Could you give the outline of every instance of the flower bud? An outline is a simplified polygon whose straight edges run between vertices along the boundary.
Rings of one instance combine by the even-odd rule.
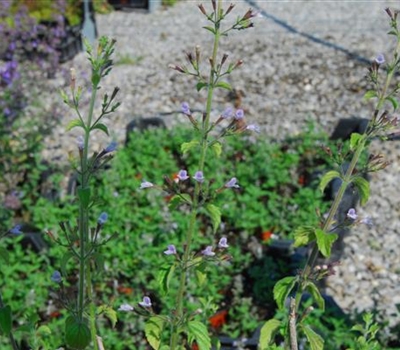
[[[221,66],[225,63],[228,57],[228,54],[224,54],[221,60]]]
[[[207,16],[207,13],[203,5],[204,4],[199,4],[198,7],[202,13],[206,16]]]
[[[225,13],[225,16],[229,14],[235,6],[232,2]]]

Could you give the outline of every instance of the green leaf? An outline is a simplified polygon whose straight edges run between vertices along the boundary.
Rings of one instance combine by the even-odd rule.
[[[7,336],[11,333],[12,327],[12,318],[11,307],[8,305],[6,305],[0,308],[0,331]]]
[[[146,338],[149,343],[153,349],[158,350],[160,346],[161,342],[161,337],[165,324],[165,319],[164,319],[159,316],[154,316],[150,318],[146,321],[145,328],[145,332]]]
[[[78,191],[78,194],[79,200],[85,210],[86,209],[89,207],[91,197],[91,193],[90,188],[83,188],[79,187],[77,193]]]
[[[168,205],[170,209],[174,209],[178,207],[181,204],[192,204],[192,202],[191,198],[189,194],[181,194],[179,195],[174,195],[170,200],[168,204]]]
[[[368,100],[374,97],[377,97],[377,95],[376,91],[372,90],[370,90],[366,92],[363,98],[366,100]]]
[[[315,234],[315,228],[310,226],[304,226],[297,228],[294,233],[294,241],[293,246],[296,247],[303,246],[308,244],[316,239]]]
[[[294,287],[298,279],[294,276],[290,276],[282,279],[276,283],[273,290],[274,300],[275,300],[277,304],[279,309],[283,309],[286,300],[288,296]]]
[[[9,255],[8,251],[4,247],[0,247],[0,261],[3,261],[7,266],[9,262]]]
[[[331,248],[334,242],[338,237],[338,235],[334,233],[327,233],[320,229],[315,229],[315,231],[317,242],[318,247],[320,251],[324,257],[329,257],[331,253]]]
[[[109,136],[109,132],[107,126],[105,124],[101,123],[97,123],[91,127],[91,131],[92,130],[98,129],[102,131],[108,136]]]
[[[360,196],[360,203],[362,206],[366,204],[369,198],[370,194],[370,186],[368,181],[364,178],[360,176],[354,176],[351,181],[356,187]]]
[[[200,350],[210,350],[211,348],[211,340],[208,334],[207,327],[202,323],[198,321],[192,320],[194,321],[190,321],[187,325],[188,334],[190,345],[195,339]]]
[[[306,326],[302,327],[307,339],[310,344],[310,349],[313,350],[323,350],[324,345],[324,341],[322,337],[311,329],[309,326]]]
[[[280,327],[281,325],[281,321],[274,319],[270,319],[272,320],[267,321],[262,327],[260,331],[259,345],[259,349],[262,350],[268,350],[269,346],[273,340],[276,333]]]
[[[113,328],[114,328],[117,322],[117,313],[113,308],[108,305],[100,305],[97,309],[97,315],[103,314],[111,321],[112,327]]]
[[[69,131],[75,127],[80,127],[84,129],[85,129],[85,125],[83,123],[80,119],[76,119],[72,120],[67,126],[67,129],[65,130]]]
[[[360,141],[363,137],[361,134],[357,133],[352,133],[350,139],[350,149],[353,150],[357,147]]]
[[[232,86],[228,83],[223,81],[219,82],[215,85],[216,89],[218,87],[223,88],[228,90],[232,90]]]
[[[396,98],[392,97],[393,96],[389,96],[385,98],[387,101],[391,102],[393,107],[394,111],[397,110],[397,109],[399,105],[399,103]]]
[[[319,188],[321,191],[323,193],[326,187],[333,179],[337,178],[341,178],[341,176],[339,172],[334,170],[330,171],[329,171],[323,175],[323,176],[320,183]]]
[[[74,257],[74,254],[71,252],[66,252],[62,257],[60,260],[60,264],[62,275],[67,276],[66,266],[69,260]]]
[[[203,28],[209,31],[214,34],[215,34],[215,29],[209,26],[204,26]]]
[[[212,144],[211,148],[214,153],[217,157],[221,157],[220,156],[222,152],[222,146],[220,142],[216,142]]]
[[[52,334],[52,332],[50,328],[51,327],[45,326],[47,325],[44,325],[40,326],[37,330],[37,334],[42,337],[43,336],[48,336]]]
[[[199,145],[199,141],[197,140],[191,140],[193,141],[183,143],[181,146],[181,150],[183,154],[186,154],[190,150],[198,146]]]
[[[221,222],[221,213],[220,208],[212,204],[207,204],[205,207],[205,208],[211,219],[214,233],[216,232]]]
[[[175,264],[164,264],[160,269],[158,275],[157,280],[161,289],[161,291],[165,296],[169,290],[169,286],[170,282],[175,270]]]
[[[198,92],[200,91],[204,88],[208,87],[208,83],[203,82],[199,82],[196,84],[196,88]]]
[[[207,266],[206,264],[202,263],[195,268],[195,273],[197,281],[198,283],[196,284],[200,287],[203,285],[207,278],[206,270]]]
[[[318,306],[321,310],[325,310],[325,301],[322,296],[319,290],[316,285],[312,282],[311,281],[307,281],[306,288],[311,295],[314,300]]]

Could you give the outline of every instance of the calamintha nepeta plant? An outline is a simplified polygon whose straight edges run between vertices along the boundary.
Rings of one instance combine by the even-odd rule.
[[[119,90],[115,88],[110,96],[106,93],[103,98],[99,116],[95,117],[95,107],[101,80],[110,73],[112,66],[111,57],[114,51],[115,41],[102,36],[95,52],[87,42],[85,44],[92,71],[89,109],[86,116],[81,114],[80,106],[83,90],[81,86],[77,86],[75,72],[71,70],[70,98],[66,93],[62,92],[63,101],[75,112],[77,117],[68,124],[67,131],[77,127],[83,131],[83,135],[77,137],[77,151],[79,155],[73,164],[78,176],[78,183],[76,197],[79,209],[75,225],[72,220],[59,223],[65,237],[59,238],[51,235],[58,244],[63,246],[68,250],[61,261],[61,273],[57,270],[52,276],[52,280],[59,285],[59,300],[70,311],[65,323],[65,338],[67,345],[74,349],[84,349],[92,342],[94,349],[101,349],[101,339],[98,335],[96,324],[96,317],[103,312],[116,322],[112,309],[105,306],[96,309],[95,297],[92,282],[94,273],[98,273],[104,263],[99,249],[111,239],[110,235],[102,237],[102,230],[108,218],[107,212],[103,212],[99,214],[96,224],[92,224],[94,208],[96,204],[92,177],[111,160],[112,154],[116,149],[116,143],[112,142],[102,150],[96,151],[90,157],[90,137],[93,132],[98,131],[108,134],[108,128],[102,121],[104,117],[114,112],[119,107],[119,102],[114,102]],[[76,296],[71,297],[65,290],[62,278],[68,278],[66,264],[71,260],[77,263],[77,277]]]
[[[226,237],[218,237],[218,230],[221,220],[221,212],[219,207],[214,204],[215,200],[224,190],[239,188],[239,181],[235,177],[227,178],[224,184],[214,184],[210,181],[212,174],[204,173],[207,157],[220,155],[222,151],[222,138],[247,131],[249,132],[258,131],[258,127],[252,124],[247,125],[244,118],[244,110],[227,108],[213,121],[211,117],[214,90],[218,88],[231,89],[230,84],[222,79],[243,64],[243,60],[238,60],[234,63],[227,63],[228,55],[224,53],[221,58],[218,52],[220,39],[233,30],[247,29],[253,26],[252,18],[257,15],[250,9],[231,25],[223,26],[227,17],[234,8],[232,3],[224,11],[221,1],[211,0],[211,13],[201,4],[198,8],[212,25],[203,27],[210,32],[214,38],[212,52],[208,60],[209,72],[205,77],[201,68],[201,50],[197,46],[194,53],[190,52],[186,54],[190,67],[182,65],[169,65],[172,69],[195,78],[197,82],[196,87],[199,92],[204,89],[208,93],[204,113],[197,114],[192,112],[188,103],[182,103],[182,112],[188,119],[193,127],[194,137],[191,141],[183,143],[181,149],[183,154],[194,152],[200,153],[200,158],[196,170],[190,175],[187,169],[180,169],[175,178],[165,177],[163,186],[159,186],[147,181],[142,182],[141,189],[157,189],[165,191],[171,196],[170,207],[184,206],[188,213],[188,224],[185,228],[184,239],[180,246],[169,245],[164,253],[169,259],[167,265],[162,268],[159,279],[162,293],[175,293],[175,306],[167,315],[157,315],[152,308],[152,302],[148,296],[144,296],[137,309],[127,304],[121,306],[120,311],[134,311],[149,318],[145,328],[147,340],[154,349],[183,349],[186,344],[192,344],[195,340],[200,349],[211,349],[211,339],[208,334],[207,325],[198,319],[202,311],[199,307],[191,312],[185,309],[185,302],[191,295],[189,280],[196,278],[198,287],[205,283],[208,264],[222,262],[230,257],[225,252],[229,245]],[[208,215],[212,224],[212,235],[209,239],[210,244],[204,247],[199,247],[200,214]],[[176,290],[169,289],[169,284],[174,277],[179,281]],[[170,334],[169,341],[165,339],[164,333]]]
[[[346,190],[351,186],[358,191],[361,205],[366,203],[370,194],[369,184],[363,175],[384,169],[388,164],[385,160],[383,154],[371,155],[366,165],[361,168],[359,159],[371,140],[378,137],[384,139],[388,138],[387,132],[395,127],[398,121],[386,108],[387,104],[392,107],[394,113],[398,107],[397,95],[400,89],[400,83],[392,84],[393,77],[400,68],[400,33],[397,20],[398,12],[385,9],[390,18],[390,30],[389,35],[395,36],[397,42],[391,62],[386,63],[383,53],[378,55],[369,68],[368,78],[373,88],[364,95],[366,99],[377,98],[377,102],[374,113],[364,134],[352,133],[350,143],[350,153],[346,157],[340,154],[332,155],[338,165],[338,170],[328,171],[321,179],[320,188],[323,192],[329,182],[337,178],[341,180],[341,184],[326,218],[322,218],[319,227],[303,226],[296,230],[294,246],[311,245],[312,249],[304,269],[295,276],[285,277],[274,286],[274,297],[280,309],[285,309],[287,299],[289,299],[289,311],[288,320],[284,322],[279,320],[273,319],[267,322],[261,330],[260,349],[269,349],[273,342],[274,334],[281,330],[285,338],[285,349],[298,350],[298,331],[302,332],[310,343],[311,349],[319,350],[324,348],[324,339],[307,324],[307,314],[311,312],[312,308],[301,309],[302,297],[305,293],[309,293],[318,307],[323,310],[325,306],[325,302],[318,288],[317,283],[320,279],[332,274],[335,263],[321,266],[315,264],[320,253],[326,258],[330,257],[332,245],[338,236],[334,231],[339,227],[361,223],[368,223],[367,218],[359,218],[354,208],[350,209],[345,220],[340,222],[338,216],[338,210]],[[385,80],[379,74],[384,68]]]

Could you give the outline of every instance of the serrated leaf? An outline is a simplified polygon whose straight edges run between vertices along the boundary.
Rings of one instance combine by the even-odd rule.
[[[204,88],[208,87],[208,83],[203,82],[199,82],[196,84],[196,88],[198,92],[200,91]]]
[[[117,313],[113,308],[108,305],[100,305],[97,309],[97,313],[98,315],[103,314],[111,321],[112,327],[113,328],[114,328],[117,322]]]
[[[369,198],[370,194],[370,186],[368,181],[364,178],[360,176],[356,176],[352,178],[352,182],[356,187],[358,191],[360,198],[360,203],[362,206],[366,204]]]
[[[170,282],[175,270],[175,264],[166,264],[162,266],[161,267],[158,274],[157,280],[159,284],[161,291],[165,296],[169,290],[169,286]]]
[[[322,337],[314,331],[308,326],[303,326],[305,327],[302,327],[307,339],[310,344],[310,349],[313,350],[323,350],[324,345],[324,341]]]
[[[274,299],[276,302],[279,309],[283,309],[286,300],[288,296],[294,287],[298,279],[294,276],[290,276],[282,279],[277,282],[274,287],[273,291]]]
[[[259,345],[259,349],[262,350],[268,350],[268,349],[272,342],[276,333],[280,327],[281,325],[281,321],[274,319],[270,319],[272,320],[267,321],[262,327],[260,331]]]
[[[392,103],[392,104],[394,111],[398,109],[396,108],[398,108],[399,104],[396,98],[392,97],[393,96],[390,96],[386,97],[386,99],[387,100]]]
[[[303,226],[298,228],[297,228],[294,233],[294,241],[293,246],[296,247],[303,246],[308,244],[316,239],[314,231],[315,231],[315,228],[311,226]]]
[[[315,284],[313,282],[309,281],[308,281],[306,285],[306,288],[311,295],[313,299],[321,310],[325,310],[325,301],[322,296],[319,290]]]
[[[9,262],[9,255],[8,251],[4,247],[0,247],[0,261],[3,261],[7,266]]]
[[[66,130],[69,131],[75,127],[80,127],[84,129],[85,129],[85,125],[83,123],[80,119],[75,119],[71,121],[67,126]]]
[[[215,85],[216,89],[218,87],[229,90],[232,90],[232,86],[228,83],[223,81],[219,82]]]
[[[222,146],[220,142],[216,142],[212,144],[211,148],[214,153],[217,157],[221,157],[220,156],[222,152]]]
[[[174,209],[178,207],[181,204],[192,204],[192,202],[191,198],[189,194],[181,194],[179,195],[174,195],[170,200],[168,204],[168,205],[170,209]]]
[[[377,95],[376,91],[372,90],[370,90],[366,92],[363,97],[366,100],[368,100],[374,97],[377,97]]]
[[[214,233],[216,232],[221,222],[221,213],[220,208],[212,204],[207,204],[205,207],[205,208],[211,219]]]
[[[83,207],[83,208],[87,209],[89,207],[91,196],[91,192],[89,187],[85,188],[83,188],[79,187],[77,191],[78,193],[78,197],[80,202]]]
[[[203,28],[209,31],[214,34],[215,34],[215,29],[209,26],[204,26]]]
[[[324,257],[329,257],[331,253],[331,249],[333,244],[336,240],[338,237],[338,235],[334,233],[327,233],[320,229],[315,229],[315,233],[317,241],[317,245],[320,251]]]
[[[11,307],[8,305],[6,305],[0,308],[0,329],[3,334],[7,336],[10,334],[12,327],[12,318]]]
[[[101,123],[96,123],[95,125],[91,127],[91,131],[92,130],[98,129],[102,131],[108,136],[109,136],[109,132],[107,126],[105,124]]]
[[[149,343],[153,349],[158,350],[160,346],[161,342],[161,338],[162,332],[164,328],[165,322],[165,320],[159,316],[154,316],[150,318],[146,321],[145,328],[145,332],[146,338]]]
[[[60,264],[61,270],[63,276],[67,276],[67,273],[66,266],[69,260],[74,257],[74,254],[72,252],[68,252],[64,254],[60,260]]]
[[[181,146],[181,150],[183,154],[185,154],[191,150],[199,145],[199,141],[197,140],[191,140],[193,141],[183,143]]]
[[[350,137],[350,149],[353,150],[357,147],[360,141],[363,137],[361,134],[357,133],[352,133]]]
[[[323,176],[320,183],[319,188],[321,191],[323,193],[326,187],[333,179],[337,178],[341,178],[341,176],[339,172],[334,170],[330,171],[329,171],[323,175]]]
[[[211,340],[208,334],[207,327],[202,323],[198,321],[193,320],[193,321],[188,322],[187,327],[189,342],[192,343],[194,339],[195,340],[200,350],[210,350],[211,348]]]

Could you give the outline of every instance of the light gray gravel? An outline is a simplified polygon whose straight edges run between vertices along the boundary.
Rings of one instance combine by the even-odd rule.
[[[393,42],[387,35],[388,23],[384,7],[400,5],[397,1],[258,1],[254,4],[267,15],[254,20],[256,28],[234,33],[221,42],[221,51],[229,53],[232,62],[243,58],[245,64],[228,78],[229,82],[243,94],[240,105],[245,110],[247,119],[260,125],[263,134],[279,138],[300,131],[308,120],[313,120],[328,132],[332,131],[339,119],[353,116],[369,118],[373,110],[373,105],[362,100],[366,85],[364,78],[368,67],[340,50],[315,42],[315,38],[334,44],[370,61],[379,53],[389,55]],[[188,101],[193,109],[203,109],[206,93],[196,93],[194,81],[167,68],[170,63],[185,64],[184,52],[199,44],[207,58],[210,54],[210,34],[200,28],[205,24],[196,6],[197,1],[181,1],[175,6],[149,14],[142,12],[117,12],[97,17],[99,33],[117,38],[117,63],[128,58],[137,62],[118,65],[104,83],[106,87],[120,86],[122,106],[115,117],[108,123],[116,140],[123,142],[126,124],[134,118],[179,110],[181,102]],[[398,176],[400,169],[400,143],[384,143],[377,141],[372,144],[371,151],[385,154],[393,164],[384,171],[371,175],[371,198],[367,205],[359,210],[359,214],[371,217],[375,225],[354,228],[346,240],[345,252],[336,276],[329,278],[327,291],[346,311],[365,310],[375,306],[394,323],[398,323],[400,317],[387,316],[395,312],[395,303],[400,303],[400,188]],[[75,145],[74,137],[65,135],[65,126],[72,117],[69,113],[48,143],[53,147],[44,154],[48,157],[64,156],[65,148],[73,149]],[[214,108],[219,111],[235,102],[225,90],[217,93]],[[85,56],[81,54],[65,65],[66,69],[73,66],[80,72],[87,68]],[[250,4],[244,1],[237,1],[233,16],[245,13]],[[183,117],[167,116],[166,123],[180,123]],[[105,144],[106,140],[97,138],[98,148]],[[290,25],[290,31],[281,24]],[[57,145],[63,145],[63,151]]]

